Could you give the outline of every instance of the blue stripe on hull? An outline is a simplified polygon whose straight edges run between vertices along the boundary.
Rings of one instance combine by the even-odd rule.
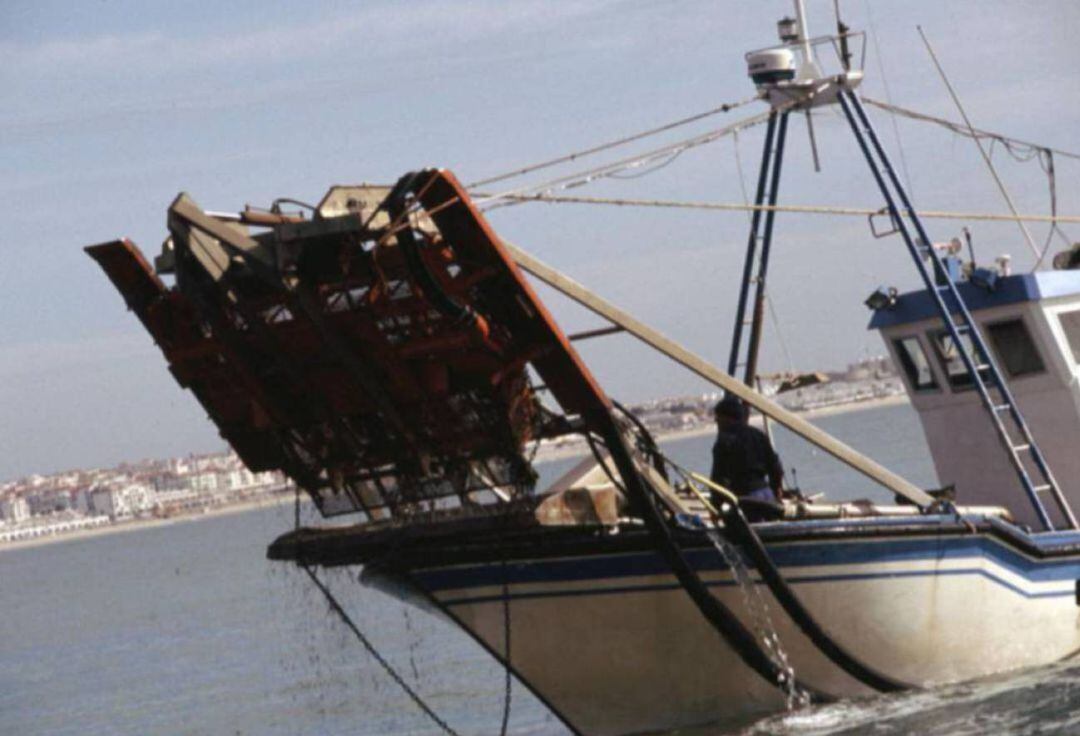
[[[780,568],[856,565],[982,558],[1031,582],[1071,581],[1080,578],[1080,560],[1075,558],[1041,561],[1030,558],[984,535],[974,535],[967,537],[927,537],[870,541],[865,540],[775,544],[768,549]],[[659,556],[649,551],[566,558],[543,559],[503,564],[499,562],[417,571],[415,577],[428,591],[459,590],[507,584],[566,583],[669,574],[670,570]],[[943,570],[895,570],[875,572],[788,576],[789,582],[796,584],[935,576],[979,575],[1026,598],[1060,597],[1074,595],[1072,588],[1038,592],[1027,591],[994,573],[977,567]],[[514,599],[565,596],[596,595],[677,589],[673,584],[614,586],[585,590],[573,589],[513,594]],[[727,566],[717,552],[711,549],[687,550],[688,559],[700,573],[726,571]],[[499,595],[444,601],[449,604],[502,599]],[[709,583],[713,586],[734,585],[730,580]]]
[[[1025,598],[1032,599],[1071,597],[1075,592],[1069,589],[1031,593],[1020,588],[1010,582],[979,568],[968,568],[937,571],[896,571],[884,573],[862,573],[842,575],[792,576],[785,577],[789,584],[801,584],[923,577],[939,577],[977,575],[996,583]],[[644,592],[682,590],[677,583],[631,586],[617,586],[597,588],[560,590],[554,589],[536,592],[510,593],[508,600],[522,600],[548,598],[613,595]],[[499,594],[441,600],[444,605],[451,606],[502,601],[504,596]],[[705,583],[710,588],[734,587],[736,583],[730,580]],[[758,579],[757,584],[763,584]]]

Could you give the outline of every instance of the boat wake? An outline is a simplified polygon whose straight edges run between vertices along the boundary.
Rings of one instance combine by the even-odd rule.
[[[918,734],[928,736],[973,736],[990,733],[1007,733],[1021,736],[1080,732],[1080,712],[1074,707],[1080,692],[1080,664],[1074,659],[1057,665],[940,688],[808,708],[767,718],[739,732],[739,736],[840,736],[850,734]]]

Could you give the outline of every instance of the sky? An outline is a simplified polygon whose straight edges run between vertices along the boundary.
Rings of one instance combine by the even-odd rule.
[[[224,447],[196,400],[173,383],[152,341],[81,247],[127,235],[153,256],[165,236],[165,209],[178,191],[188,191],[206,210],[236,210],[283,196],[316,201],[333,183],[393,182],[404,172],[427,166],[449,167],[464,181],[476,180],[751,96],[742,54],[775,43],[775,20],[792,11],[788,1],[512,0],[305,3],[100,1],[79,3],[3,1],[0,5],[0,348],[0,479]],[[959,117],[915,30],[921,24],[976,126],[1069,150],[1080,150],[1079,3],[843,1],[841,6],[848,26],[868,32],[865,95],[938,116]],[[491,211],[495,230],[706,357],[725,363],[748,224],[747,214],[530,204]],[[914,289],[918,277],[899,239],[874,240],[864,219],[785,214],[777,217],[769,292],[777,319],[766,331],[761,370],[830,369],[884,350],[861,302],[879,283]],[[1003,213],[1007,211],[972,141],[927,125],[870,112],[894,160],[902,150],[917,207]],[[760,127],[685,153],[648,177],[600,182],[573,192],[584,195],[742,202],[741,178],[752,189],[763,133]],[[877,208],[883,203],[837,108],[813,115],[823,171],[813,172],[804,119],[791,120],[780,202]],[[611,395],[630,402],[709,389],[702,382],[622,336],[583,343],[582,353]],[[1037,162],[1017,163],[998,149],[993,157],[1021,212],[1048,212],[1047,180]],[[1015,224],[971,223],[979,257],[1010,253],[1021,271],[1034,262]],[[1058,160],[1057,190],[1060,213],[1080,215],[1080,161]],[[764,109],[759,103],[611,154],[618,157],[726,124]],[[598,319],[542,289],[567,332],[599,326]],[[833,31],[832,1],[808,0],[811,33]],[[935,220],[928,229],[936,241],[957,236],[961,223]],[[1047,227],[1036,224],[1032,233],[1041,244]]]

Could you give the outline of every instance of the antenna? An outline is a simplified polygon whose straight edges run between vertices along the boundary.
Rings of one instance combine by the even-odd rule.
[[[850,71],[851,61],[852,57],[847,38],[850,28],[841,21],[839,0],[834,0],[834,11],[837,27],[837,35],[839,42],[841,63],[845,71]]]
[[[798,41],[803,57],[803,61],[798,71],[797,78],[807,80],[815,80],[821,77],[822,73],[814,59],[809,37],[804,0],[794,0],[797,23]],[[821,167],[812,120],[810,108],[805,108],[805,115],[812,159],[815,173],[821,173]]]
[[[822,75],[814,60],[812,49],[809,41],[804,0],[794,0],[798,37],[797,42],[803,58],[797,75],[797,79],[817,79]]]

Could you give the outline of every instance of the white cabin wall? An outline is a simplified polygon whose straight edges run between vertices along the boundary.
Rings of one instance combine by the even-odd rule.
[[[931,319],[882,329],[883,338],[896,366],[900,366],[892,340],[917,334],[940,388],[932,391],[916,391],[904,374],[904,386],[919,417],[941,484],[955,484],[960,503],[1007,506],[1018,521],[1039,528],[1038,520],[976,390],[954,390],[949,384],[928,334],[942,328],[941,319]],[[1073,296],[1050,303],[1028,302],[981,310],[974,315],[981,327],[1011,317],[1021,317],[1038,349],[1046,370],[1039,374],[1009,379],[1009,386],[1059,485],[1075,510],[1080,510],[1080,373],[1055,313],[1080,308],[1080,301]],[[1043,502],[1057,526],[1063,521],[1048,494],[1042,494]]]

